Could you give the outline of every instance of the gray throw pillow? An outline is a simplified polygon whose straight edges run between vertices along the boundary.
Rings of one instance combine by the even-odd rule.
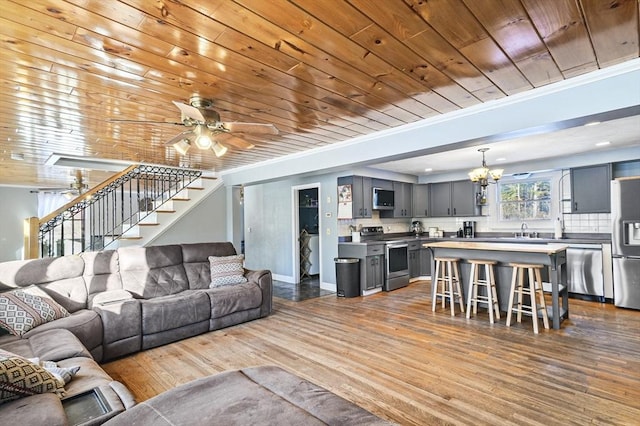
[[[211,282],[209,287],[213,288],[221,286],[236,285],[234,284],[244,283],[248,281],[244,275],[244,266],[243,268],[244,255],[233,255],[231,256],[209,256],[211,275]]]

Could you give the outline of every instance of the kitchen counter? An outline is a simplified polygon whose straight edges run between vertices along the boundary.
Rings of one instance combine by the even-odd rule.
[[[495,277],[500,308],[504,312],[508,311],[508,300],[510,288],[512,269],[509,264],[513,262],[542,264],[549,267],[543,269],[543,281],[550,283],[545,286],[545,291],[550,291],[552,296],[551,312],[549,316],[552,320],[554,329],[559,329],[561,320],[569,317],[566,260],[566,251],[569,245],[554,243],[550,244],[536,243],[485,242],[468,239],[424,242],[422,246],[431,250],[434,258],[438,256],[447,257],[455,257],[460,259],[461,275],[460,279],[464,293],[468,295],[468,289],[470,288],[469,275],[470,266],[466,260],[473,259],[496,260]]]

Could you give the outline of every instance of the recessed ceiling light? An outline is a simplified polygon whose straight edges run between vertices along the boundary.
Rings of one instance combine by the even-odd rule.
[[[425,168],[425,172],[431,172],[434,170],[431,168]]]
[[[596,143],[596,146],[605,146],[610,145],[610,141],[604,141]]]
[[[594,122],[589,122],[584,125],[585,126],[594,126],[600,124],[600,121],[592,121]]]
[[[495,159],[496,162],[501,162],[506,161],[506,158],[503,157]]]

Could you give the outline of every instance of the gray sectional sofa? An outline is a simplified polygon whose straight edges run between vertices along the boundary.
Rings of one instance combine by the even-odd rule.
[[[244,271],[247,282],[210,288],[211,278],[209,257],[231,256],[237,254],[231,243],[217,242],[143,247],[132,247],[60,257],[0,263],[0,293],[35,285],[68,311],[70,315],[39,325],[19,337],[0,331],[0,348],[18,355],[56,361],[60,365],[82,364],[78,374],[66,387],[66,399],[96,387],[106,388],[107,397],[121,411],[134,404],[126,388],[106,375],[98,363],[210,331],[270,315],[272,307],[272,279],[270,271]],[[0,419],[22,419],[19,408],[29,406],[31,414],[37,417],[41,408],[48,415],[60,416],[61,405],[59,396],[42,394],[0,404]],[[66,424],[63,416],[55,421],[47,417],[48,424]],[[57,407],[54,411],[47,407],[55,405],[57,398]],[[48,404],[34,401],[47,400]]]

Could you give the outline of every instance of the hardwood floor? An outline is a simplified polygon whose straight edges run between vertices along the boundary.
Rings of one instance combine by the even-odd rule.
[[[105,370],[115,379],[124,382],[140,401],[193,379],[230,369],[269,364],[279,365],[385,418],[401,424],[528,424],[532,425],[577,424],[638,424],[640,417],[640,312],[616,308],[612,305],[570,299],[570,320],[563,322],[561,330],[541,330],[539,335],[534,335],[529,317],[507,329],[504,317],[494,325],[490,325],[486,311],[469,320],[459,314],[455,317],[440,309],[432,314],[428,292],[429,282],[423,281],[393,292],[347,299],[331,295],[299,302],[275,298],[272,316],[142,352],[104,365]]]

